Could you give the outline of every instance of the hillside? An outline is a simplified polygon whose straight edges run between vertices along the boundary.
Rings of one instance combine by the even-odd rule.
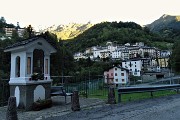
[[[90,47],[100,45],[104,45],[107,41],[111,41],[116,43],[119,44],[132,43],[139,42],[143,42],[147,45],[152,46],[153,44],[151,43],[156,42],[172,42],[174,41],[170,38],[168,39],[162,38],[159,34],[151,33],[147,27],[144,28],[137,24],[133,22],[104,22],[95,25],[87,30],[86,31],[70,41],[68,41],[66,45],[68,46],[68,47],[72,52],[83,51],[87,48]],[[163,46],[165,50],[168,47],[164,46]]]
[[[180,30],[180,16],[173,16],[165,14],[162,16],[161,17],[150,24],[146,26],[151,30],[149,31],[158,32],[159,32],[163,30],[171,29],[176,30]]]
[[[42,31],[48,31],[57,35],[58,38],[63,40],[72,39],[80,34],[81,34],[86,30],[93,26],[93,24],[92,24],[89,22],[85,24],[72,23],[65,25],[60,25],[56,26],[54,25],[50,27],[49,27],[46,29]]]

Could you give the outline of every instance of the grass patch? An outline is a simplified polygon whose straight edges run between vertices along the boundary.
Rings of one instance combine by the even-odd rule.
[[[151,93],[149,92],[146,92],[142,93],[138,93],[126,94],[122,94],[122,100],[120,101],[124,102],[138,100],[152,98],[151,95]],[[177,92],[172,90],[168,90],[164,91],[161,91],[153,92],[153,98],[155,98],[165,96],[176,94],[177,94]]]
[[[139,100],[152,98],[151,95],[151,93],[149,92],[145,92],[143,93],[139,93],[123,94],[121,96],[121,101],[123,102],[134,101]],[[90,98],[97,98],[105,100],[109,99],[108,98],[108,90],[106,89],[102,90],[97,90],[93,91],[90,95],[89,93],[88,96]],[[157,98],[159,97],[166,96],[170,95],[177,94],[177,92],[173,90],[164,90],[166,91],[161,91],[153,92],[153,98]],[[118,101],[118,93],[116,89],[115,91],[116,101]]]
[[[90,91],[88,95],[88,97],[93,98],[97,98],[101,99],[106,100],[108,96],[108,89],[101,89],[103,90],[98,90]]]

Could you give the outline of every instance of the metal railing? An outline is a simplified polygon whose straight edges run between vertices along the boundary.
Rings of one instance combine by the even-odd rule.
[[[86,98],[90,96],[97,95],[102,95],[102,96],[106,94],[107,96],[106,84],[104,82],[103,76],[85,76],[81,77],[71,76],[51,76],[52,81],[53,79],[52,85],[55,86],[63,86],[66,91],[68,92],[72,92],[74,90],[78,90],[80,95],[81,96],[86,97]]]
[[[151,97],[153,97],[153,92],[167,90],[177,90],[177,92],[178,92],[180,88],[180,84],[174,84],[170,85],[164,85],[150,86],[146,86],[134,87],[130,87],[118,88],[118,101],[120,104],[121,100],[121,95],[123,94],[138,93],[149,92],[151,93]]]

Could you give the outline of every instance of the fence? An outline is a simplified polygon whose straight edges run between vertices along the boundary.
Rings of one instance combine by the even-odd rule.
[[[5,79],[1,80],[0,81],[0,106],[2,106],[7,105],[8,99],[10,95],[9,84],[8,85],[9,80]]]
[[[173,77],[165,78],[161,80],[159,80],[155,82],[150,83],[150,85],[157,85],[170,84],[180,84],[180,76],[177,76]]]
[[[52,85],[55,86],[63,85],[66,91],[68,92],[72,92],[74,90],[78,90],[81,97],[82,96],[87,98],[88,97],[95,96],[93,97],[100,96],[107,96],[108,88],[107,84],[104,83],[104,77],[99,75],[100,76],[85,76],[81,77],[69,76],[54,76],[50,77],[53,79]]]
[[[85,76],[81,77],[69,76],[52,76],[51,78],[53,79],[52,84],[54,86],[56,86],[63,85],[66,91],[68,92],[72,92],[73,90],[77,90],[79,91],[79,95],[83,97],[102,97],[107,98],[108,92],[108,85],[104,83],[104,77],[100,75],[98,76]],[[8,99],[10,95],[10,91],[9,84],[8,85],[9,80],[0,80],[0,106],[2,106],[7,105]]]

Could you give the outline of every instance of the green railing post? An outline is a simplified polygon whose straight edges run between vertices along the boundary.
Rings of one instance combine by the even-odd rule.
[[[118,93],[118,103],[121,103],[121,95],[122,94]]]

